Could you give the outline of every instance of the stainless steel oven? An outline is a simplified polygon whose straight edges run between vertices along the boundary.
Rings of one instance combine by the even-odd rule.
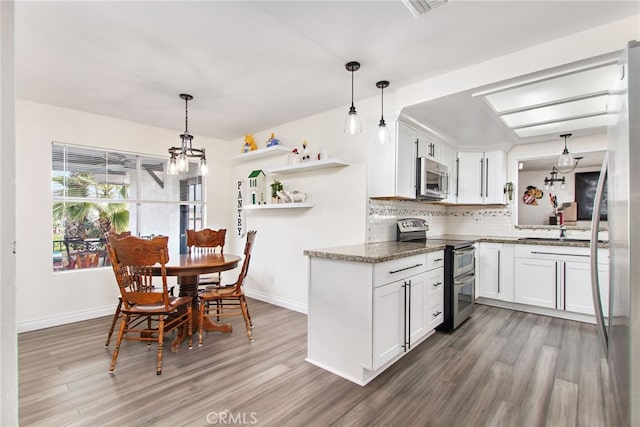
[[[475,247],[472,242],[462,241],[449,241],[445,247],[444,322],[438,329],[448,331],[455,329],[466,320],[470,317],[474,310],[475,292]]]

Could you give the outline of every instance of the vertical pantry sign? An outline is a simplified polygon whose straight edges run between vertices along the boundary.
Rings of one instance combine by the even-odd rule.
[[[243,198],[245,190],[245,184],[244,180],[238,180],[237,185],[237,225],[238,237],[244,237],[245,233],[245,222],[243,206]]]

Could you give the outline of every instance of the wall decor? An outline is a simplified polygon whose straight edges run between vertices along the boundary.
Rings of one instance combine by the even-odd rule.
[[[544,192],[536,187],[529,185],[525,191],[522,200],[525,205],[538,205],[537,200],[543,198]]]
[[[575,200],[577,203],[577,220],[591,220],[593,209],[595,195],[600,173],[601,172],[580,172],[575,174]],[[607,221],[607,186],[605,181],[605,183],[602,202],[600,212],[600,217],[601,221]]]
[[[243,200],[244,180],[238,180],[237,185],[237,223],[238,237],[244,237],[245,233],[245,225],[243,205]]]

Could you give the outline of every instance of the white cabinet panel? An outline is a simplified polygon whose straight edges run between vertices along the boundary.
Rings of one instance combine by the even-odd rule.
[[[509,244],[489,243],[480,243],[477,255],[478,275],[478,296],[481,297],[501,300],[510,302],[514,302],[514,274],[515,250],[514,245]]]
[[[515,302],[520,303],[555,309],[557,304],[557,262],[548,260],[516,258],[515,265]]]
[[[408,285],[410,290],[407,304],[409,308],[409,312],[407,314],[409,321],[408,327],[409,339],[410,344],[412,345],[425,336],[427,332],[426,326],[427,322],[425,317],[426,309],[425,305],[427,285],[426,273],[420,275],[411,277],[408,281]]]
[[[565,287],[564,302],[564,310],[592,315],[595,315],[591,287],[590,264],[583,262],[564,262],[564,283]],[[599,272],[600,292],[600,296],[602,301],[603,313],[606,317],[608,315],[609,295],[609,269],[607,264],[599,264],[598,268]]]
[[[373,369],[377,369],[403,352],[404,334],[404,319],[405,313],[404,302],[405,294],[403,281],[397,281],[374,289],[373,308]]]
[[[457,171],[456,175],[457,181],[456,187],[457,202],[468,204],[500,204],[504,203],[503,186],[506,178],[505,155],[503,151],[495,151],[493,152],[458,152],[457,157]]]

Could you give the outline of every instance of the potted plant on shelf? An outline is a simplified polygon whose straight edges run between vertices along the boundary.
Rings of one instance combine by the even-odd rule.
[[[278,191],[282,191],[283,190],[283,186],[281,182],[277,180],[275,180],[269,185],[271,186],[272,194],[272,203],[279,203],[280,199],[278,195]]]

